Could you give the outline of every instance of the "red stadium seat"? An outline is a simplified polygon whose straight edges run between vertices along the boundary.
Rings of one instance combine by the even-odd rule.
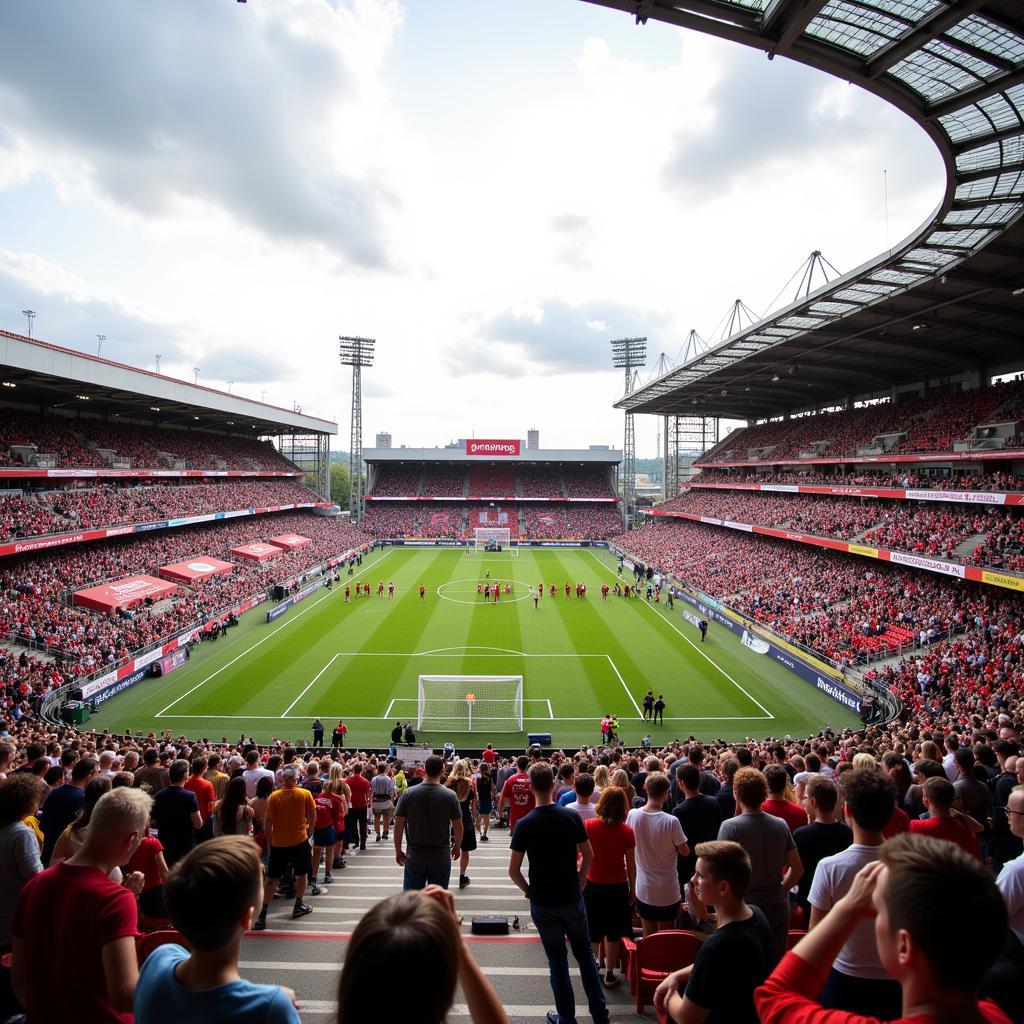
[[[680,930],[664,930],[633,942],[623,939],[623,947],[628,956],[627,967],[631,992],[636,996],[636,1014],[642,1015],[646,1004],[652,1000],[655,989],[673,971],[692,964],[705,936],[696,932]]]

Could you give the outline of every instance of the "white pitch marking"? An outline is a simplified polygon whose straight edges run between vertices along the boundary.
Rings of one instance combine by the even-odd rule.
[[[633,705],[637,713],[637,718],[642,719],[643,715],[632,694],[618,669],[610,655],[605,655],[608,661],[619,680],[629,699]]]
[[[293,708],[305,694],[319,679],[330,667],[339,656],[336,653],[328,662],[313,678],[294,700],[285,710],[280,717],[285,718]]]
[[[548,709],[549,717],[554,721],[553,709],[549,698],[546,701]]]
[[[644,605],[652,611],[707,661],[723,676],[735,686],[771,720],[775,717],[741,685],[719,666],[672,622],[665,614],[661,614],[651,605],[644,601]],[[592,550],[588,552],[605,570],[608,575],[616,578],[610,567],[601,561]]]
[[[332,589],[295,615],[289,617],[280,625],[261,638],[240,654],[175,699],[153,717],[159,717],[186,697],[252,651],[283,628],[296,621],[336,592]],[[376,565],[390,554],[394,549],[390,548],[382,556],[374,561],[371,565]],[[341,593],[340,585],[336,593]]]
[[[486,651],[499,652],[508,655],[512,655],[525,657],[524,652],[495,647],[483,646],[461,646],[457,647],[450,647],[419,652],[415,652],[412,656],[420,656],[437,655],[460,651]]]

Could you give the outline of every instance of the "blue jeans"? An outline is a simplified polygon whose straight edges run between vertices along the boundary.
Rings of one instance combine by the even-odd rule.
[[[607,1024],[609,1015],[602,985],[591,945],[584,902],[581,895],[576,903],[553,907],[541,906],[531,902],[531,913],[548,960],[550,977],[559,1024],[576,1024],[575,999],[569,972],[566,938],[580,969],[582,983],[588,999],[590,1014],[595,1024]]]
[[[403,890],[420,890],[431,884],[436,884],[447,889],[449,884],[451,869],[451,861],[449,857],[442,861],[430,862],[417,862],[407,861],[404,867]]]

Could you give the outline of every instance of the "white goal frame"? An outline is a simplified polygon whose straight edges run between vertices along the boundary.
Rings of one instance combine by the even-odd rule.
[[[500,545],[503,552],[508,552],[514,557],[518,556],[518,546],[512,544],[511,535],[511,529],[507,527],[499,528],[479,528],[474,528],[474,544],[471,550],[475,553],[485,552],[488,543],[494,542]]]
[[[437,731],[460,732],[485,731],[495,733],[523,732],[523,677],[519,675],[420,675],[418,681],[417,704],[417,728]],[[508,691],[506,696],[493,696],[503,683]]]

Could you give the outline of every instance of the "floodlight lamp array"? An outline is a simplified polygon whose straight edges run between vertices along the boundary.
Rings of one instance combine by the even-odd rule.
[[[647,337],[636,337],[611,340],[613,355],[613,365],[617,368],[628,368],[644,366],[646,362],[646,353]]]
[[[375,339],[357,337],[339,336],[339,354],[341,363],[345,365],[358,366],[373,366],[374,357]]]

